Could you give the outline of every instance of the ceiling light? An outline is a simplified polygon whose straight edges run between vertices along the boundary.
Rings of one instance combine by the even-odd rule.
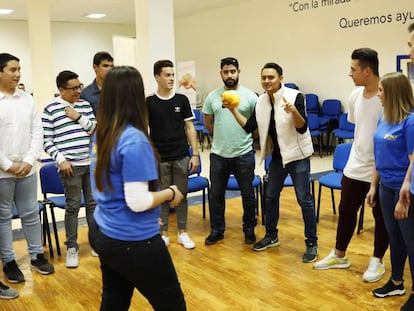
[[[106,14],[98,13],[92,13],[84,15],[84,17],[94,19],[98,19],[102,18],[106,16]]]
[[[12,13],[14,11],[10,9],[0,9],[0,15],[7,15]]]

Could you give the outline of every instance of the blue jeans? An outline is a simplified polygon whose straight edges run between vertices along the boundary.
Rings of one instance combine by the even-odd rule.
[[[15,203],[20,217],[24,234],[28,245],[28,249],[31,259],[36,259],[36,255],[43,253],[41,237],[41,226],[39,217],[39,213],[37,197],[37,174],[36,173],[27,177],[21,178],[0,178],[0,255],[3,265],[15,259],[15,253],[13,249],[12,224],[13,209],[13,203]]]
[[[243,231],[252,229],[256,226],[257,222],[255,210],[255,198],[254,189],[252,184],[254,176],[255,160],[253,150],[243,155],[235,158],[224,158],[212,153],[210,155],[210,180],[211,184],[210,195],[210,224],[212,232],[224,233],[225,229],[225,193],[228,180],[231,173],[233,173],[238,183],[241,192],[243,209]]]
[[[310,186],[309,182],[310,178],[310,159],[308,158],[288,163],[284,168],[281,159],[273,158],[269,167],[268,184],[266,192],[266,204],[265,208],[266,212],[266,219],[265,223],[266,227],[266,235],[273,239],[278,236],[277,226],[279,218],[280,196],[281,191],[283,188],[284,181],[288,174],[290,174],[294,185],[297,201],[301,208],[305,227],[306,244],[317,244],[316,222],[315,211],[313,200],[310,190]]]
[[[410,207],[408,218],[403,220],[397,220],[394,216],[394,209],[399,197],[399,190],[392,189],[380,183],[379,192],[379,197],[384,219],[385,225],[388,232],[390,243],[390,252],[392,272],[391,273],[391,278],[396,281],[400,281],[403,280],[404,267],[408,255],[409,259],[411,275],[412,280],[414,280],[413,271],[414,273],[414,228],[413,211]]]
[[[79,246],[77,242],[78,234],[78,214],[80,209],[82,192],[84,197],[86,209],[86,217],[88,225],[90,224],[93,219],[93,214],[96,204],[93,198],[90,180],[90,166],[73,166],[73,177],[67,177],[60,173],[60,177],[64,188],[66,200],[65,205],[65,224],[66,242],[67,248],[74,248],[79,249]]]

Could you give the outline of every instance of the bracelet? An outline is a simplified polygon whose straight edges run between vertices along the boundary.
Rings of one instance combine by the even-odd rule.
[[[193,154],[192,157],[199,157],[198,153],[197,155]]]
[[[79,117],[74,121],[79,121],[82,116],[81,112],[79,115]]]
[[[172,196],[171,200],[167,200],[167,202],[171,202],[175,199],[176,193],[174,189],[174,187],[173,189],[170,185],[167,189],[169,189],[173,192],[173,196]]]

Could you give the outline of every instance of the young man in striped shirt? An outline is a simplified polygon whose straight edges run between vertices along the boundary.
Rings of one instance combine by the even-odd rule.
[[[44,108],[42,119],[44,134],[44,149],[56,163],[66,196],[65,217],[66,244],[67,248],[66,266],[71,269],[79,266],[78,254],[79,246],[77,242],[78,216],[81,203],[82,193],[85,201],[87,222],[90,224],[96,204],[93,199],[91,188],[89,168],[90,164],[89,150],[90,136],[96,127],[96,120],[89,102],[80,100],[80,94],[83,86],[80,82],[76,73],[69,71],[63,71],[55,78],[60,95]]]

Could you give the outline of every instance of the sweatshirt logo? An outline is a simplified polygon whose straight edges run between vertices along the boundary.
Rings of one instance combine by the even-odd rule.
[[[384,135],[384,139],[387,140],[392,140],[392,141],[396,140],[398,136],[397,135],[393,135],[388,133]]]
[[[175,106],[174,109],[175,113],[180,113],[181,109],[180,110],[180,106]]]

